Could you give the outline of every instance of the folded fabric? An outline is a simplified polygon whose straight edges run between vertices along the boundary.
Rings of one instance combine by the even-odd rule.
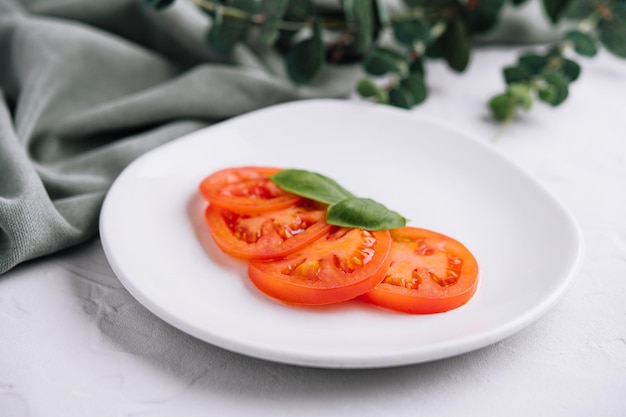
[[[156,11],[143,7],[141,0],[112,0],[96,2],[92,0],[0,0],[0,275],[22,262],[78,244],[96,235],[100,205],[112,181],[134,158],[151,149],[196,129],[262,107],[291,100],[321,97],[340,97],[348,95],[361,71],[355,66],[327,67],[314,84],[304,88],[295,87],[286,78],[282,57],[274,50],[251,40],[237,47],[231,56],[225,57],[211,50],[205,39],[210,22],[189,0],[179,0],[166,10]]]

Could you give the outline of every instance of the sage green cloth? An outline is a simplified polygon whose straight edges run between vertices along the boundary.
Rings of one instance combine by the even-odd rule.
[[[254,36],[227,58],[212,52],[204,38],[211,21],[187,0],[179,0],[164,12],[146,9],[139,0],[0,0],[0,275],[22,262],[78,244],[96,235],[101,204],[112,181],[134,158],[151,149],[191,131],[225,119],[266,106],[291,100],[320,97],[340,97],[348,95],[361,72],[355,67],[327,68],[314,84],[306,88],[296,88],[285,78],[283,59],[273,50],[254,42]]]

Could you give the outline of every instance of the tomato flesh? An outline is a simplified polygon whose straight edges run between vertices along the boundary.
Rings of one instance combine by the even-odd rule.
[[[390,266],[383,279],[373,290],[364,295],[362,299],[379,306],[398,311],[416,314],[426,314],[444,312],[457,308],[469,301],[476,291],[478,282],[478,266],[474,257],[468,249],[459,242],[447,236],[429,230],[411,227],[391,230],[392,242],[390,257]]]
[[[389,231],[367,231],[360,229],[350,229],[333,226],[324,236],[284,258],[266,261],[250,261],[248,272],[250,279],[262,292],[287,304],[322,305],[350,300],[372,289],[383,277],[389,265],[389,253],[391,246],[391,239]]]
[[[221,250],[232,256],[245,259],[263,259],[283,257],[297,250],[324,235],[332,227],[325,222],[326,209],[324,205],[308,200],[302,200],[297,204],[278,210],[267,212],[248,214],[232,212],[212,205],[208,206],[205,212],[205,220],[214,241]]]
[[[270,180],[270,176],[280,171],[280,168],[266,167],[239,167],[224,169],[216,172],[203,179],[199,186],[200,193],[211,204],[234,212],[245,213],[270,211],[287,207],[299,201],[301,197],[282,190]]]

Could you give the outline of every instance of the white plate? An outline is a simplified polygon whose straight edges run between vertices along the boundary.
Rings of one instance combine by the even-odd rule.
[[[329,100],[314,100],[281,105],[244,115],[188,135],[141,156],[119,176],[107,196],[101,215],[101,238],[107,258],[122,283],[137,300],[166,322],[204,341],[240,353],[279,362],[328,368],[372,368],[425,362],[474,350],[501,340],[533,322],[554,305],[571,284],[582,257],[582,235],[570,214],[537,182],[490,148],[451,130],[415,119],[404,111],[363,103]],[[247,278],[245,263],[226,257],[215,248],[203,224],[204,203],[196,191],[200,180],[217,169],[245,165],[259,165],[302,168],[317,171],[333,178],[357,195],[374,198],[411,219],[411,225],[437,230],[461,241],[475,254],[482,271],[477,295],[466,305],[447,313],[431,315],[404,315],[354,302],[326,308],[296,308],[283,305],[259,293]]]

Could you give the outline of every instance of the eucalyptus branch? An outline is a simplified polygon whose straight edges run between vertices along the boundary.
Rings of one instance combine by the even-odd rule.
[[[552,106],[558,106],[568,98],[570,84],[578,79],[581,69],[577,62],[565,56],[570,50],[583,57],[593,57],[597,54],[596,36],[612,52],[626,59],[626,27],[622,25],[615,25],[612,7],[617,6],[617,1],[609,0],[603,3],[590,0],[579,0],[572,3],[571,7],[563,10],[562,17],[576,22],[574,28],[564,34],[563,38],[550,47],[545,54],[525,54],[520,57],[516,65],[505,68],[503,72],[507,87],[505,92],[492,98],[489,103],[493,116],[498,120],[506,122],[513,120],[519,108],[529,110],[535,98]]]
[[[474,36],[486,33],[496,25],[506,2],[518,5],[528,0],[403,0],[404,7],[389,13],[383,0],[357,0],[340,2],[336,11],[316,7],[314,0],[192,0],[212,21],[207,36],[208,43],[218,52],[230,54],[235,46],[246,39],[250,28],[256,28],[254,33],[263,42],[284,54],[287,73],[294,84],[308,84],[315,80],[324,66],[361,62],[364,75],[355,88],[362,96],[377,102],[408,108],[418,105],[428,98],[426,62],[436,59],[444,60],[452,71],[463,72],[469,64]],[[503,69],[506,90],[489,100],[489,107],[496,120],[508,122],[514,119],[519,109],[529,110],[536,99],[555,107],[568,99],[570,84],[579,78],[581,66],[569,56],[574,53],[583,57],[593,57],[601,46],[618,57],[626,58],[626,7],[623,0],[534,0],[542,2],[548,19],[555,25],[563,21],[573,24],[561,39],[540,52],[527,52],[521,55],[516,63]],[[160,10],[172,4],[176,0],[141,0],[148,6]]]
[[[256,24],[262,23],[265,17],[262,15],[252,13],[233,7],[207,0],[192,0],[195,5],[201,9],[213,15],[219,14],[226,17],[230,17]]]

